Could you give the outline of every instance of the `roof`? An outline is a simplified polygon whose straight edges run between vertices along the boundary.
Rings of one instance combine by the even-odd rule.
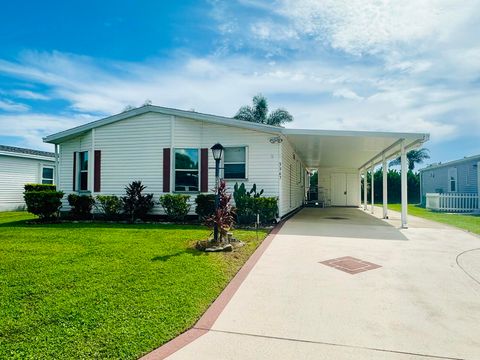
[[[130,110],[69,129],[61,132],[50,135],[44,138],[44,142],[57,144],[86,132],[92,129],[122,120],[150,112],[160,113],[166,115],[184,117],[190,119],[213,123],[217,124],[237,127],[269,133],[276,134],[281,134],[281,128],[274,126],[237,120],[232,118],[196,112],[151,105],[144,105],[144,106]]]
[[[51,152],[42,151],[38,150],[24,148],[16,147],[12,146],[0,145],[0,155],[13,156],[43,160],[47,160],[54,161],[55,154]]]
[[[44,142],[57,144],[83,134],[92,129],[146,113],[152,112],[191,119],[211,123],[258,131],[286,138],[300,155],[307,167],[316,167],[323,166],[334,167],[340,164],[347,167],[360,169],[370,165],[379,163],[383,154],[389,159],[398,154],[401,140],[405,140],[406,148],[412,148],[428,140],[430,135],[426,133],[413,133],[356,131],[301,129],[291,129],[239,120],[231,118],[214,115],[150,105],[145,106],[127,111],[95,121],[45,137]]]
[[[475,161],[475,160],[480,161],[480,154],[472,156],[470,156],[455,160],[446,162],[444,163],[438,163],[429,165],[426,167],[419,170],[420,171],[426,171],[450,166],[459,164],[464,162]]]

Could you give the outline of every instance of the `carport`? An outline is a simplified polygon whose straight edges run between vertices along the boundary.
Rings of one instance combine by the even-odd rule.
[[[383,218],[388,218],[387,197],[387,181],[388,161],[401,156],[401,200],[402,204],[401,223],[403,228],[407,228],[407,176],[408,166],[406,154],[409,150],[419,147],[429,139],[429,135],[425,133],[371,132],[363,131],[339,131],[295,129],[282,129],[282,132],[298,153],[308,168],[322,169],[327,175],[323,177],[324,181],[332,199],[336,199],[333,205],[340,205],[345,196],[345,205],[356,205],[361,206],[361,186],[362,178],[365,179],[363,210],[368,211],[367,200],[368,172],[372,173],[370,186],[372,190],[370,210],[373,214],[374,204],[374,197],[373,174],[375,166],[382,164],[383,172]]]

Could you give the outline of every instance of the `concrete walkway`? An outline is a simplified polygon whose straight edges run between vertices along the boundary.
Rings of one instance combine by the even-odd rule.
[[[480,359],[480,284],[474,280],[480,259],[480,251],[472,251],[459,258],[459,263],[472,270],[473,277],[468,276],[457,263],[457,255],[465,251],[480,247],[480,238],[463,231],[425,220],[410,217],[410,229],[400,230],[399,213],[391,213],[391,220],[384,221],[359,209],[347,208],[313,209],[305,208],[286,223],[221,314],[210,331],[168,358],[173,360],[188,359],[384,359]],[[382,266],[372,270],[351,274],[321,263],[322,261],[349,256]]]

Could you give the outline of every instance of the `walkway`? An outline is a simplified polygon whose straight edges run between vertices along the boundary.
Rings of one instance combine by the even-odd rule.
[[[384,360],[425,359],[480,359],[480,284],[466,274],[456,263],[457,255],[467,250],[480,247],[480,238],[460,230],[417,218],[410,218],[409,229],[400,230],[399,213],[392,213],[393,219],[384,221],[358,209],[347,208],[316,209],[307,207],[286,223],[221,314],[210,331],[168,358],[172,360],[189,359],[380,359]],[[381,266],[374,269],[356,273],[360,269],[368,269],[368,264],[358,264],[353,260],[333,263],[351,272],[342,271],[321,262],[348,256]],[[480,262],[480,251],[475,261],[472,252],[465,256],[465,265],[473,267]]]

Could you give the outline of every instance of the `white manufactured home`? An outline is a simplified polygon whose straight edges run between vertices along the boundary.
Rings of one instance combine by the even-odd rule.
[[[157,200],[162,194],[173,192],[192,194],[192,200],[196,194],[211,192],[215,182],[214,173],[214,161],[209,151],[210,146],[218,142],[225,147],[221,175],[231,189],[236,182],[264,189],[264,195],[278,197],[279,217],[284,216],[304,205],[309,185],[307,170],[318,169],[319,186],[322,190],[328,204],[332,206],[359,206],[361,201],[361,175],[371,167],[396,156],[401,152],[419,146],[428,139],[428,134],[289,129],[248,122],[190,111],[147,105],[45,137],[44,141],[55,145],[55,150],[58,155],[58,188],[66,193],[82,193],[123,195],[125,186],[135,180],[140,180],[148,187],[146,191],[154,194]],[[159,214],[163,211],[158,205],[154,211]]]
[[[0,145],[0,211],[7,211],[22,210],[26,207],[23,199],[24,185],[27,183],[34,183],[53,184],[54,180],[54,166],[55,162],[53,153],[49,152],[35,150],[9,146]]]

